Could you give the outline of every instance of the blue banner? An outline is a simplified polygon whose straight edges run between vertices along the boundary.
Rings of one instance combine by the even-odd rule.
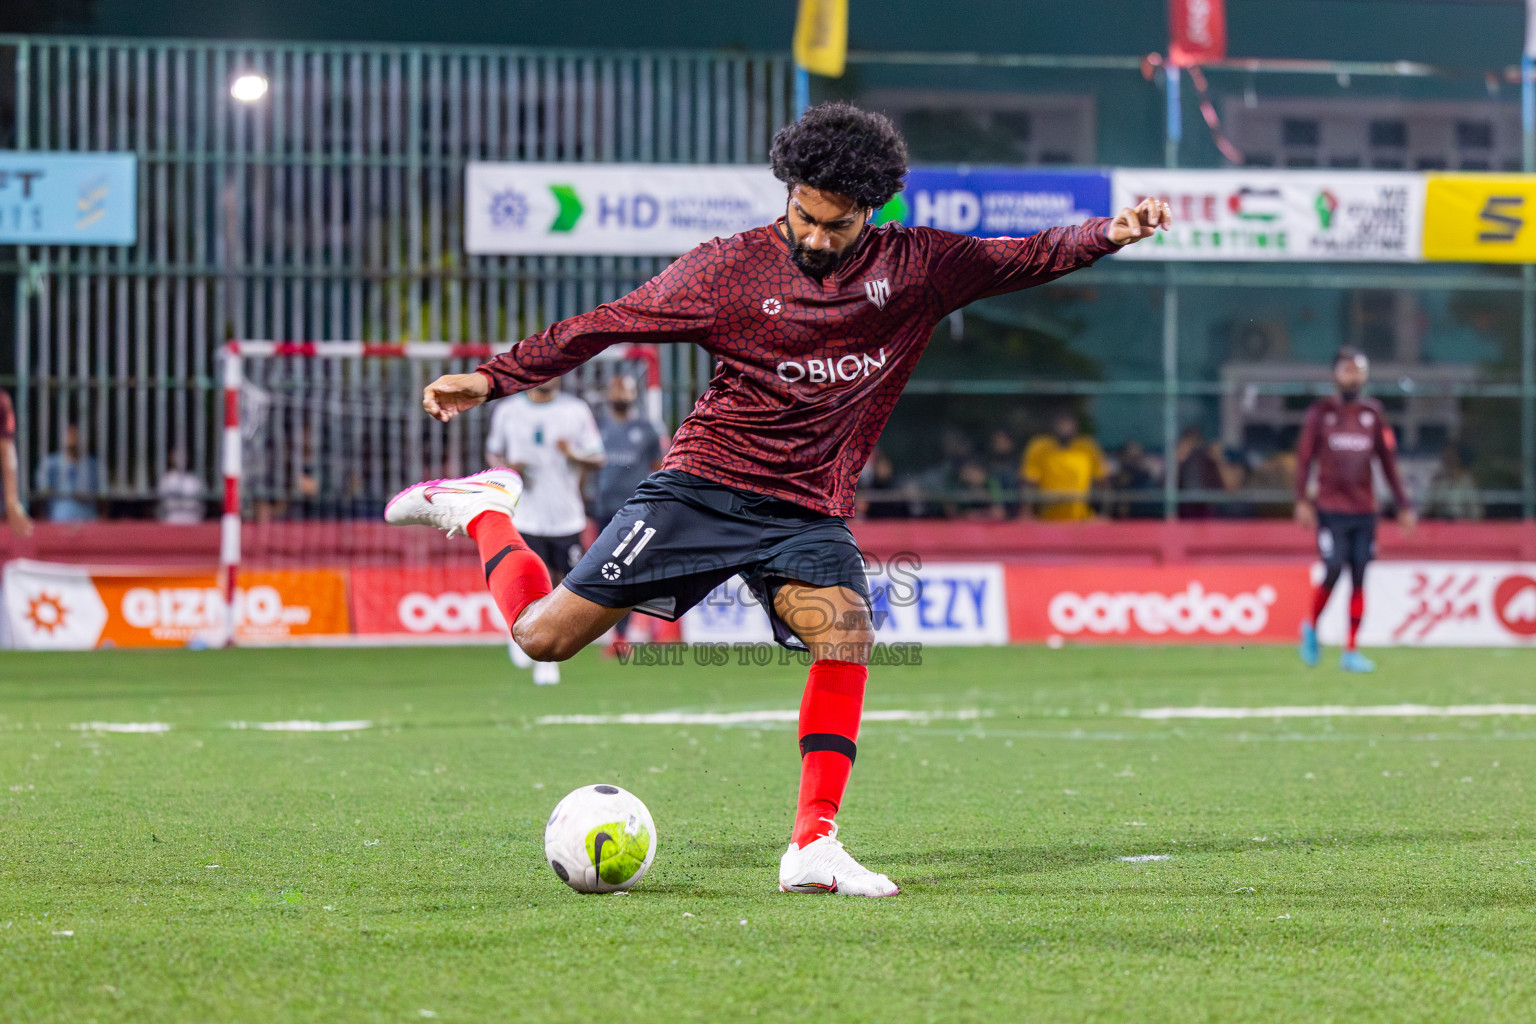
[[[982,237],[1008,237],[1029,235],[1049,227],[1081,223],[1088,218],[1111,214],[1111,181],[1108,171],[1049,171],[995,168],[964,170],[919,167],[911,169],[905,190],[879,211],[876,223],[897,221],[909,226],[925,226]]]
[[[59,153],[0,151],[0,244],[132,245],[136,240],[136,157],[130,153]]]

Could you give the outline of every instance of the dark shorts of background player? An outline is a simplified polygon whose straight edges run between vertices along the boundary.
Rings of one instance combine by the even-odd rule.
[[[579,562],[583,554],[583,547],[581,534],[553,536],[526,534],[521,534],[529,549],[543,561],[551,575],[552,582],[559,583]]]
[[[774,596],[786,581],[798,581],[814,587],[845,587],[857,592],[868,606],[870,596],[861,553],[844,519],[815,512],[787,501],[718,484],[684,472],[663,469],[642,480],[633,497],[609,521],[589,551],[561,584],[571,592],[608,608],[633,608],[674,622],[719,584],[739,575],[752,595],[767,611],[776,640],[785,647],[805,651],[805,645],[773,609]],[[739,590],[730,599],[742,600]]]
[[[1336,579],[1345,567],[1350,568],[1352,580],[1357,582],[1363,578],[1366,565],[1374,559],[1376,550],[1377,517],[1373,514],[1334,513],[1318,511],[1318,549],[1330,578]]]

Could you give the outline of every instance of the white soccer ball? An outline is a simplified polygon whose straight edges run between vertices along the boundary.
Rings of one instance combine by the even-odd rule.
[[[617,786],[600,784],[585,786],[568,794],[554,809],[545,828],[545,856],[558,877],[574,890],[584,893],[606,893],[627,890],[640,881],[653,861],[656,845],[655,825],[647,808],[636,796]]]

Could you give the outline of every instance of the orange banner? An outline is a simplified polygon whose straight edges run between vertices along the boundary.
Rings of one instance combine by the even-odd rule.
[[[167,647],[222,643],[226,628],[225,607],[215,573],[145,573],[17,560],[5,566],[4,589],[13,643],[18,647],[38,649],[89,649],[95,647]],[[237,639],[244,643],[278,642],[303,637],[350,634],[346,575],[335,569],[241,572],[236,601]]]
[[[197,639],[221,638],[225,625],[225,609],[215,575],[200,576],[92,576],[107,614],[98,645],[132,647],[183,646]],[[243,571],[239,576],[236,603],[236,633],[238,642],[275,642],[306,636],[349,634],[345,576],[338,570]]]

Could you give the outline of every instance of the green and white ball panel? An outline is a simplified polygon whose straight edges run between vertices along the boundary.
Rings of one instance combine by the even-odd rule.
[[[586,893],[614,892],[631,888],[644,876],[654,858],[656,843],[654,823],[646,806],[632,794],[614,785],[601,784],[579,788],[566,796],[553,810],[545,830],[546,856],[554,872],[573,889]]]

